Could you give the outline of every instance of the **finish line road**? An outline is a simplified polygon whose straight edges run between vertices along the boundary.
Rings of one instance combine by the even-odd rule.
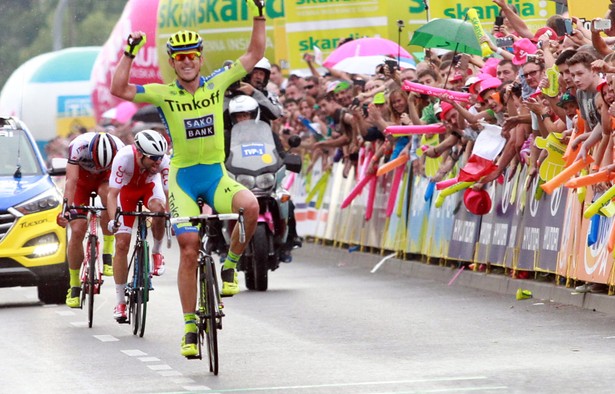
[[[168,268],[164,276],[154,278],[144,338],[133,336],[130,326],[117,324],[111,316],[115,300],[113,279],[107,277],[96,303],[93,328],[87,328],[87,311],[70,309],[63,305],[42,306],[37,302],[36,288],[0,288],[0,319],[3,328],[0,338],[0,391],[15,393],[178,393],[182,392],[225,393],[539,393],[613,393],[611,373],[615,360],[615,316],[539,299],[517,301],[514,297],[396,274],[383,269],[369,273],[383,256],[349,252],[313,243],[294,251],[294,261],[270,273],[268,292],[243,291],[235,297],[224,299],[226,316],[219,336],[220,374],[216,377],[209,373],[207,360],[186,360],[178,354],[183,325],[176,285],[178,249],[164,250]]]

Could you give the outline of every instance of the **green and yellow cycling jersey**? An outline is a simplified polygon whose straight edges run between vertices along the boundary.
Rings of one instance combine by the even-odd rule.
[[[155,84],[137,85],[137,93],[133,101],[150,103],[158,107],[162,120],[170,135],[173,146],[173,153],[170,164],[178,169],[200,164],[211,164],[224,162],[225,157],[224,146],[224,131],[223,112],[224,94],[226,90],[232,83],[241,79],[247,72],[238,60],[229,68],[222,68],[205,77],[200,76],[200,85],[194,95],[187,91],[176,81],[169,84]]]

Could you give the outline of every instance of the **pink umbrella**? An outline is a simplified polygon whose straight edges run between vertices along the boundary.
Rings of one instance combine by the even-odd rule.
[[[410,58],[411,56],[406,50],[402,48],[396,43],[387,39],[373,37],[375,38],[362,38],[353,40],[343,44],[331,52],[323,64],[326,67],[331,68],[336,64],[344,59],[352,57],[358,58],[365,56],[387,55],[396,59],[399,53],[400,57]]]

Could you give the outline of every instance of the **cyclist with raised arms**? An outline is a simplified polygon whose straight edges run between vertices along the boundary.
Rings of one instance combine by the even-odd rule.
[[[167,42],[168,63],[176,75],[176,80],[166,85],[162,84],[133,85],[129,83],[132,61],[146,40],[144,33],[139,31],[130,34],[124,55],[116,68],[111,85],[111,93],[125,100],[150,103],[157,106],[171,137],[173,148],[169,177],[169,207],[172,217],[196,216],[201,213],[196,201],[198,197],[203,197],[206,203],[221,213],[237,212],[243,208],[246,234],[244,243],[239,242],[239,225],[233,231],[228,255],[222,268],[222,295],[233,295],[239,292],[236,265],[254,232],[258,215],[258,203],[253,194],[227,175],[224,165],[224,143],[223,100],[225,91],[231,84],[245,76],[264,55],[266,44],[265,19],[262,15],[264,5],[262,0],[247,0],[248,7],[254,15],[251,38],[247,50],[232,66],[219,69],[207,76],[202,76],[200,70],[203,65],[203,41],[198,33],[184,30],[171,35]],[[196,276],[199,245],[198,229],[188,223],[174,227],[180,249],[180,261],[178,271],[178,288],[184,316],[185,328],[181,346],[181,355],[189,357],[198,355],[196,317],[197,280]]]
[[[115,213],[118,205],[122,211],[135,211],[139,200],[152,212],[158,212],[162,213],[166,211],[166,195],[168,189],[169,158],[166,153],[168,148],[167,141],[159,132],[152,130],[143,130],[135,135],[134,144],[126,146],[119,150],[113,162],[109,184],[108,203],[107,208],[111,215]],[[113,219],[109,221],[108,230],[115,233],[115,253],[113,261],[113,274],[116,286],[116,298],[117,304],[112,314],[118,323],[127,323],[125,290],[128,276],[128,255],[135,216],[120,216],[117,223]],[[163,274],[165,270],[164,260],[160,251],[164,236],[165,228],[164,217],[155,217],[152,221],[152,232],[154,240],[152,248],[152,260],[154,264],[152,274],[158,276]]]
[[[113,159],[119,149],[124,146],[120,139],[110,134],[102,132],[98,133],[89,132],[80,135],[71,142],[69,147],[64,196],[67,200],[67,205],[90,205],[90,194],[96,191],[104,206],[106,206],[110,171]],[[57,220],[58,225],[65,227],[70,223],[71,232],[67,254],[69,267],[70,285],[66,299],[67,306],[74,308],[80,308],[80,298],[81,284],[80,271],[84,256],[83,241],[87,230],[86,213],[80,210],[67,211],[65,216],[58,215]],[[114,238],[107,228],[109,217],[108,211],[101,211],[101,224],[103,235],[103,274],[107,276],[113,275],[112,264],[112,256],[114,252]]]

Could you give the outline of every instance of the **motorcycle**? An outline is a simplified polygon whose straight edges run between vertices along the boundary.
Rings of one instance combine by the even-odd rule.
[[[266,291],[268,287],[268,271],[275,271],[280,265],[280,254],[286,243],[288,232],[289,203],[291,196],[281,185],[286,170],[299,173],[301,169],[301,157],[287,152],[283,160],[277,150],[270,125],[258,119],[236,123],[232,128],[229,155],[225,163],[228,173],[255,195],[259,204],[259,213],[257,226],[254,234],[238,263],[237,269],[244,272],[246,287],[251,290]],[[300,146],[301,141],[300,136],[291,136],[288,143],[292,147]]]

